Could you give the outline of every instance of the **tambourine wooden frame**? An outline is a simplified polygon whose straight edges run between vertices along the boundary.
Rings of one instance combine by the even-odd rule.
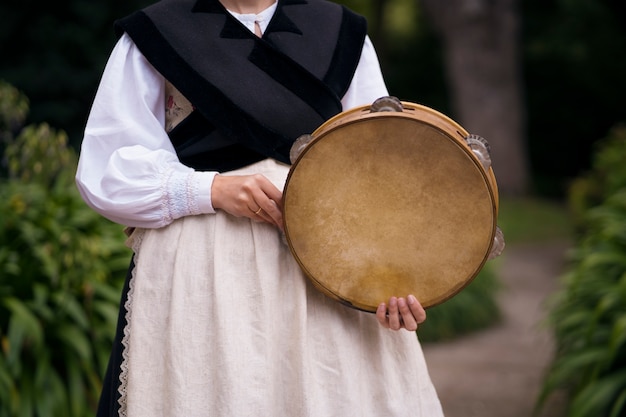
[[[316,288],[328,296],[350,307],[367,312],[374,312],[379,302],[387,301],[389,296],[406,296],[409,292],[418,296],[424,293],[423,289],[410,287],[418,282],[410,282],[404,293],[392,293],[380,288],[375,289],[376,300],[364,300],[349,293],[360,283],[350,282],[351,289],[347,292],[335,287],[334,278],[327,277],[333,273],[324,272],[320,274],[301,248],[312,245],[298,228],[302,228],[299,224],[309,225],[301,220],[304,214],[297,203],[292,204],[292,195],[296,195],[293,199],[300,199],[297,195],[294,184],[303,181],[298,175],[301,164],[307,164],[307,158],[327,137],[339,134],[339,129],[345,130],[362,128],[358,124],[365,123],[376,124],[384,119],[384,124],[418,124],[416,127],[431,130],[435,136],[448,139],[446,146],[453,145],[455,156],[460,149],[462,156],[456,156],[471,165],[471,176],[482,185],[474,188],[481,188],[479,205],[487,219],[481,222],[480,233],[481,237],[479,254],[463,264],[464,271],[460,272],[461,278],[449,284],[450,288],[438,289],[436,294],[422,296],[420,300],[426,309],[444,302],[455,295],[468,285],[478,274],[488,258],[496,231],[496,225],[499,201],[496,180],[492,169],[485,170],[465,141],[468,133],[463,127],[448,117],[428,107],[408,102],[402,102],[403,111],[394,112],[371,112],[369,105],[358,107],[340,114],[330,119],[311,134],[312,139],[293,163],[286,181],[283,198],[285,235],[288,244],[295,259]],[[371,277],[375,280],[386,281],[388,272],[381,269],[379,277]],[[388,291],[398,290],[398,284]],[[384,155],[376,155],[376,158],[384,158]],[[323,176],[324,172],[319,172],[315,175]],[[323,264],[328,259],[320,259]],[[342,277],[350,273],[344,271]],[[448,258],[455,258],[453,253]],[[343,205],[347,205],[347,201],[343,201]]]

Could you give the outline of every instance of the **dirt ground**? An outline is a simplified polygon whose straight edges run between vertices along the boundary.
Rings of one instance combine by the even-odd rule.
[[[446,417],[531,417],[546,368],[550,363],[553,352],[553,340],[544,322],[546,316],[545,299],[558,288],[559,279],[565,268],[565,255],[568,245],[565,241],[528,245],[519,245],[506,248],[500,268],[503,286],[499,299],[503,315],[501,323],[489,329],[446,343],[427,344],[423,346],[432,379],[437,389]],[[537,417],[564,417],[562,401],[557,395],[552,397]]]

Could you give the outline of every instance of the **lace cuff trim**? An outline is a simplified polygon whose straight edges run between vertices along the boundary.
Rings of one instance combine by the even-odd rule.
[[[164,182],[162,185],[162,217],[165,224],[169,224],[174,220],[184,216],[201,214],[197,199],[199,192],[199,183],[195,178],[193,171],[185,172],[177,172],[171,168],[164,176]]]

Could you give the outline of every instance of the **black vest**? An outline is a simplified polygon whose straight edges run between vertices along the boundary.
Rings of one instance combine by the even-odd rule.
[[[127,32],[149,62],[193,104],[195,110],[170,133],[170,138],[182,163],[195,169],[223,171],[235,169],[268,157],[289,163],[289,150],[294,140],[302,134],[311,133],[329,118],[342,111],[340,100],[347,90],[357,67],[366,33],[366,20],[342,6],[322,0],[278,0],[277,9],[262,38],[258,38],[227,12],[218,0],[163,0],[116,22],[117,35]]]

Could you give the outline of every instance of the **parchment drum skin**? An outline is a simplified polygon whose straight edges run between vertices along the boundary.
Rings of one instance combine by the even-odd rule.
[[[335,299],[360,310],[374,311],[380,302],[395,294],[414,294],[425,307],[431,307],[448,299],[464,288],[480,271],[489,255],[497,226],[497,190],[492,170],[486,171],[464,141],[468,133],[443,115],[410,103],[404,103],[410,111],[370,113],[364,108],[337,116],[318,129],[291,169],[284,193],[286,236],[294,255],[305,272],[319,289]]]

